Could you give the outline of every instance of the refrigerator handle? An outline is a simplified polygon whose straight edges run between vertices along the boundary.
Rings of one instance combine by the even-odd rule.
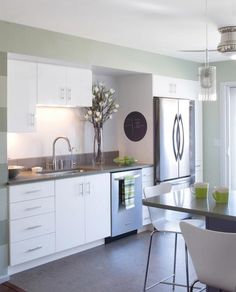
[[[175,141],[176,141],[176,126],[178,122],[178,118],[176,113],[173,125],[172,134],[172,142],[173,150],[176,162],[178,158],[178,153],[177,153]]]
[[[180,160],[182,159],[184,150],[184,145],[185,141],[184,136],[184,128],[183,123],[182,116],[180,113],[179,117],[179,121],[177,122],[181,125],[182,135],[182,144],[181,151],[179,153]]]
[[[180,133],[180,129],[179,120],[179,116],[177,116],[177,125],[176,136],[177,150],[178,154],[177,152],[177,158],[181,159],[180,158],[180,142],[181,144],[180,138],[181,140]]]

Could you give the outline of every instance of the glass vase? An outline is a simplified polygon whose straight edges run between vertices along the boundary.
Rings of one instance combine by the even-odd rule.
[[[94,137],[93,154],[93,160],[94,164],[99,165],[103,163],[104,163],[103,148],[103,131],[102,127],[94,127]]]

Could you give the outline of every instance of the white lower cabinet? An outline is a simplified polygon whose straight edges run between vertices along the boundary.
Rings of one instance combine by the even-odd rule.
[[[32,260],[45,256],[46,256],[55,252],[55,236],[53,232],[52,234],[48,234],[38,237],[36,237],[26,240],[13,243],[10,244],[10,263],[12,266],[26,262]]]
[[[48,214],[44,214],[27,218],[23,218],[18,220],[13,220],[11,223],[10,237],[12,242],[17,242],[23,240],[28,239],[46,234],[53,233],[55,232],[55,222],[54,213],[46,213]]]
[[[154,182],[154,172],[153,167],[142,168],[142,184],[143,192],[145,187],[153,186]],[[148,208],[149,207],[143,206],[142,209],[143,222],[143,226],[150,224],[150,218]],[[143,194],[143,199],[144,197],[144,192]]]
[[[12,266],[16,265],[51,254],[55,252],[55,217],[54,194],[54,181],[47,182],[40,182],[18,185],[9,187],[9,210],[10,256],[10,265]]]
[[[98,175],[94,175],[58,180],[55,182],[56,204],[56,251],[61,251],[110,236],[110,174],[100,174]]]
[[[85,195],[85,212],[86,216],[85,233],[85,238],[87,243],[107,237],[111,235],[111,222],[110,199],[110,172],[109,174],[93,175],[85,177],[85,183],[88,189]]]
[[[56,252],[60,251],[74,247],[83,244],[85,240],[85,232],[84,228],[85,222],[85,204],[83,192],[84,188],[84,177],[77,177],[75,178],[71,178],[60,180],[55,181],[56,207]]]
[[[89,175],[71,178],[17,185],[9,187],[9,204],[10,254],[10,265],[14,266],[52,254],[70,249],[108,237],[111,233],[110,202],[110,173],[105,173],[96,175]]]

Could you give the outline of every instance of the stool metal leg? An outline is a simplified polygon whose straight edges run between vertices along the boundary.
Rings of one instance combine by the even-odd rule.
[[[175,290],[175,285],[173,284],[175,284],[176,268],[176,263],[177,251],[177,247],[178,235],[179,234],[175,233],[175,241],[174,254],[174,258],[173,273],[173,283],[172,290]]]
[[[185,243],[185,254],[186,268],[186,280],[187,288],[187,292],[189,292],[189,273],[188,258],[188,253],[187,246]]]
[[[150,258],[152,245],[153,235],[159,231],[155,230],[151,233],[150,237],[149,248],[148,252],[148,256],[146,268],[145,275],[144,286],[143,291],[146,291],[146,287],[148,274],[149,268]]]
[[[179,234],[175,233],[175,242],[174,261],[174,265],[173,269],[174,273],[168,277],[165,278],[155,283],[148,287],[147,286],[148,273],[149,271],[150,261],[152,245],[153,238],[154,234],[158,232],[159,231],[155,229],[151,234],[150,237],[149,245],[147,262],[146,266],[144,283],[143,292],[144,292],[160,284],[164,284],[171,285],[173,291],[175,288],[175,286],[183,287],[187,287],[187,292],[189,292],[190,285],[189,284],[189,278],[188,259],[188,252],[186,244],[185,246],[185,250],[186,270],[186,284],[188,285],[178,284],[175,281],[176,266],[177,258],[177,243],[178,235]],[[166,281],[169,279],[170,279],[171,277],[173,281],[171,282]]]
[[[199,282],[199,280],[195,280],[192,284],[190,288],[190,292],[193,292],[194,290],[194,285]]]

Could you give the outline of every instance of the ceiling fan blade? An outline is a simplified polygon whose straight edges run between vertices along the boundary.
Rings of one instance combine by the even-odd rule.
[[[198,54],[198,52],[203,53],[201,52],[206,52],[205,48],[204,50],[179,50],[179,52],[191,52],[189,53],[193,52],[197,52]],[[208,52],[217,52],[217,50],[215,49],[208,49]]]

